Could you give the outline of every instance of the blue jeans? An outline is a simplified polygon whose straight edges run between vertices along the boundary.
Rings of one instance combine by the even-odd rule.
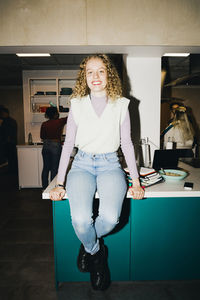
[[[53,180],[53,179],[56,175],[58,171],[59,162],[62,148],[60,143],[58,142],[53,141],[49,140],[45,140],[43,144],[42,154],[43,158],[43,162],[42,179],[42,186],[44,190],[48,185],[49,183],[48,177],[49,179],[49,172],[51,173],[50,175],[50,179]]]
[[[112,153],[92,155],[79,150],[74,159],[71,169],[68,174],[66,187],[70,206],[72,222],[76,235],[83,244],[86,251],[91,254],[95,254],[99,249],[99,238],[109,233],[116,225],[118,223],[124,198],[127,190],[127,185],[125,177],[125,174],[120,165],[116,152]],[[98,215],[94,221],[93,216],[93,204],[94,196],[96,191],[98,191],[99,199],[99,208]]]

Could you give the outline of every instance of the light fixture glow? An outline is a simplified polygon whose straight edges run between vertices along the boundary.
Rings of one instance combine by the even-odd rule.
[[[22,57],[46,57],[51,55],[48,53],[16,53],[17,56]]]
[[[165,53],[163,56],[178,57],[186,57],[190,55],[190,53]]]

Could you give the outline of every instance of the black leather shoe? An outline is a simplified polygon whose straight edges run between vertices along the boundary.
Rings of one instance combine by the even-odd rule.
[[[90,257],[91,255],[85,251],[83,244],[81,244],[77,260],[77,265],[80,272],[89,272],[89,263]]]
[[[102,244],[100,247],[100,249],[95,255],[91,255],[90,258],[90,276],[91,284],[94,290],[104,290],[108,288],[110,284],[110,273],[107,262],[107,248],[106,246]]]

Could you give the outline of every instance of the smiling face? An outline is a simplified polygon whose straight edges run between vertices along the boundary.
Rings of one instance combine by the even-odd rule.
[[[98,97],[103,96],[107,94],[106,90],[107,80],[107,72],[106,67],[102,60],[98,58],[92,58],[87,62],[86,67],[86,78],[87,84],[92,94]]]

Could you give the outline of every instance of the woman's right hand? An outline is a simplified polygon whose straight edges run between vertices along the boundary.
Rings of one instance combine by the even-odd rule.
[[[65,190],[63,187],[56,187],[52,189],[49,194],[50,195],[50,199],[54,201],[58,201],[63,199],[64,196],[66,191]]]

